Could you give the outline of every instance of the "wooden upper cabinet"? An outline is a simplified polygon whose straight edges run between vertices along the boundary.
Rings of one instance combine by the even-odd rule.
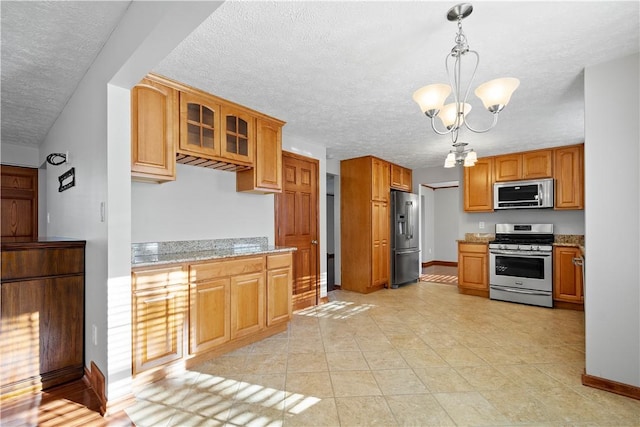
[[[464,167],[464,210],[474,212],[489,212],[493,211],[493,176],[494,158],[479,158],[474,167]]]
[[[255,118],[247,112],[241,109],[230,106],[222,105],[221,132],[221,151],[220,155],[224,158],[232,160],[252,166],[254,158],[255,134]]]
[[[526,179],[549,178],[553,177],[553,156],[552,158],[553,151],[549,149],[550,150],[540,150],[524,153],[522,156],[522,179]]]
[[[560,210],[567,209],[584,209],[584,168],[583,170],[584,144],[558,148],[554,150],[554,163],[556,183],[555,184],[555,202],[554,209]]]
[[[523,180],[543,178],[548,178],[552,177],[552,167],[553,163],[552,154],[552,150],[537,150],[532,152],[519,153],[497,156],[494,159],[495,168],[494,175],[496,182]]]
[[[178,140],[179,131],[178,120],[178,91],[153,80],[149,78],[145,78],[132,89],[131,96],[132,131],[131,150],[131,173],[132,179],[145,181],[162,182],[175,180],[175,146]]]
[[[200,155],[208,157],[218,157],[221,155],[220,132],[220,112],[221,108],[215,99],[209,97],[204,94],[198,94],[187,92],[180,92],[180,126],[179,151],[186,154],[196,155]]]
[[[371,182],[372,200],[379,201],[389,202],[390,174],[389,170],[390,166],[388,162],[377,158],[371,157]]]
[[[256,118],[256,136],[254,167],[251,169],[243,171],[238,171],[236,175],[236,183],[237,191],[241,191],[259,193],[267,193],[282,192],[282,123],[260,118]]]
[[[412,170],[394,164],[390,164],[390,187],[397,190],[405,191],[410,192],[412,189]]]
[[[506,181],[512,181],[521,179],[522,175],[522,154],[512,154],[510,155],[496,156],[494,160],[495,172],[495,182]]]

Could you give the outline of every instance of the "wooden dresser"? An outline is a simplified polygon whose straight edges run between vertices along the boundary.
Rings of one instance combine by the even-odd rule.
[[[72,380],[82,378],[84,371],[84,297],[85,275],[85,241],[58,239],[41,239],[34,242],[3,242],[1,246],[0,343],[0,395],[2,399],[26,392],[48,388]]]

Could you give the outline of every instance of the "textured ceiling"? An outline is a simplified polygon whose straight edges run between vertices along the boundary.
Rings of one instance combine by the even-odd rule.
[[[67,102],[128,6],[130,2],[91,2],[71,1],[53,2],[1,1],[1,41],[2,45],[1,60],[2,65],[1,74],[1,135],[3,143],[20,144],[30,146],[40,145]]]
[[[308,142],[327,146],[327,155],[339,159],[372,154],[411,168],[441,165],[450,146],[450,137],[433,134],[429,123],[411,98],[413,91],[429,83],[447,82],[443,61],[454,43],[456,24],[445,20],[445,13],[455,2],[263,2],[226,2],[164,60],[153,71],[287,121],[283,135],[289,143]],[[476,2],[471,15],[462,23],[471,48],[478,51],[481,59],[474,86],[495,77],[512,76],[521,79],[521,85],[502,114],[497,127],[485,134],[461,133],[461,140],[468,142],[482,156],[580,142],[584,140],[583,68],[640,51],[640,1],[544,2]],[[39,144],[65,102],[127,4],[101,3],[99,8],[80,2],[59,2],[39,4],[47,13],[47,19],[36,20],[29,12],[11,10],[10,2],[2,2],[2,139],[14,143]],[[476,99],[468,122],[480,129],[492,119]],[[48,125],[33,124],[46,117]],[[53,33],[59,41],[49,39]]]

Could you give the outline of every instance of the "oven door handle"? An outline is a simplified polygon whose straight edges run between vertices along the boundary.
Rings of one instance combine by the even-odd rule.
[[[500,250],[492,249],[489,252],[492,254],[506,255],[523,256],[538,256],[547,257],[551,256],[552,252],[527,251]]]
[[[490,286],[493,288],[500,291],[516,293],[531,295],[549,295],[550,293],[551,292],[539,291],[527,290],[515,288],[508,287],[494,286]]]

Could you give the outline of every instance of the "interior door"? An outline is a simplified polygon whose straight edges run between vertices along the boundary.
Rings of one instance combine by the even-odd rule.
[[[34,168],[19,167],[3,165],[0,167],[1,175],[1,202],[0,206],[1,214],[1,239],[6,242],[19,241],[30,241],[37,240],[38,234],[38,170]]]
[[[283,192],[276,195],[275,212],[276,230],[276,245],[298,248],[293,253],[293,309],[297,310],[317,304],[319,299],[318,205],[318,160],[286,152],[283,152]]]

